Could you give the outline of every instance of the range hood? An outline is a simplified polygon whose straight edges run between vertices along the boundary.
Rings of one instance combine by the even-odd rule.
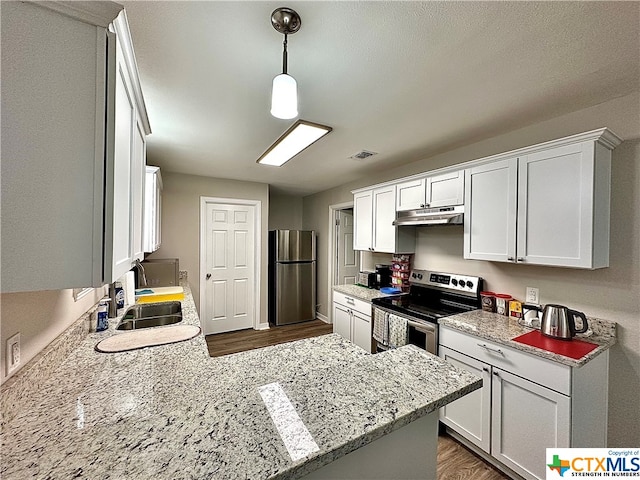
[[[464,215],[464,205],[453,206],[429,208],[420,209],[398,212],[396,220],[394,220],[393,225],[398,226],[419,226],[442,225],[458,225],[463,223]]]

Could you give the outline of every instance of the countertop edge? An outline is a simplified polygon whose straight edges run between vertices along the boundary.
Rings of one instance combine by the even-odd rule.
[[[496,314],[491,314],[479,310],[475,311],[443,318],[438,321],[439,325],[448,327],[476,337],[495,342],[508,347],[574,368],[578,368],[584,365],[617,343],[617,337],[613,334],[608,335],[578,336],[576,338],[598,345],[598,347],[579,359],[574,359],[539,348],[514,341],[513,339],[520,335],[516,335],[507,340],[482,330],[478,330],[477,325],[471,325],[468,320],[469,314],[476,314],[480,313],[488,318],[489,315],[494,315],[503,320],[503,316]],[[615,333],[615,322],[593,318],[587,318],[591,322],[600,322],[604,327],[602,331],[608,330],[609,333]],[[521,335],[535,330],[534,328],[522,326],[522,330]]]

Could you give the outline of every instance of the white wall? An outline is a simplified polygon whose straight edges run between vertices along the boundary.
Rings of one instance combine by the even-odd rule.
[[[618,322],[619,343],[611,349],[609,420],[609,446],[616,447],[640,444],[640,320],[640,95],[636,93],[596,106],[498,136],[373,176],[364,178],[357,182],[304,198],[304,228],[315,229],[319,232],[319,246],[327,242],[328,205],[352,200],[350,190],[416,173],[456,164],[526,146],[606,126],[625,140],[612,154],[612,178],[610,267],[593,271],[546,267],[539,267],[464,260],[462,256],[462,227],[418,228],[415,262],[416,267],[479,275],[486,279],[488,288],[522,298],[526,285],[539,287],[542,302],[559,302],[590,315]],[[328,263],[326,245],[319,249],[318,276],[318,294],[321,313],[327,314],[328,299],[326,267]]]
[[[262,204],[261,219],[262,217],[261,235],[262,247],[261,252],[262,264],[260,273],[262,289],[259,309],[261,322],[267,322],[267,241],[269,202],[268,184],[264,184],[181,174],[163,171],[162,214],[162,246],[148,258],[179,258],[179,269],[188,271],[188,281],[191,288],[195,304],[199,311],[200,299],[200,262],[199,244],[200,236],[200,196],[260,200]]]
[[[270,187],[269,196],[269,207],[268,230],[274,230],[278,229],[287,230],[298,230],[302,229],[302,223],[303,201],[302,197],[285,194],[275,191]]]
[[[2,383],[16,373],[28,362],[100,300],[106,293],[106,288],[97,288],[76,302],[73,297],[73,289],[49,291],[25,292],[0,295],[1,314],[0,337],[0,366],[1,370],[0,377]],[[6,376],[5,351],[6,340],[16,333],[20,333],[21,345],[21,365],[10,376]]]

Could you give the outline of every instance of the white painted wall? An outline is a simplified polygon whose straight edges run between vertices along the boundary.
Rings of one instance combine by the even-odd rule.
[[[269,196],[269,209],[268,230],[280,229],[285,230],[298,230],[302,229],[302,223],[303,201],[302,197],[298,196],[288,195],[270,189]]]
[[[6,340],[19,331],[21,338],[21,366],[10,375],[12,376],[100,300],[106,293],[106,288],[97,288],[76,302],[73,297],[73,289],[49,291],[25,292],[0,295],[1,314],[0,335],[0,378],[2,383],[10,377],[6,375],[5,354]]]
[[[418,228],[415,267],[465,273],[484,277],[490,290],[505,292],[521,298],[527,285],[539,287],[542,302],[557,302],[585,312],[589,316],[600,317],[618,322],[619,344],[611,349],[610,363],[609,446],[616,447],[640,444],[640,324],[640,94],[636,93],[609,102],[472,144],[391,170],[364,178],[357,182],[304,198],[303,227],[318,230],[320,244],[327,240],[328,205],[349,201],[352,197],[349,190],[417,173],[456,164],[526,146],[606,126],[625,140],[612,154],[612,194],[610,267],[593,271],[506,264],[464,260],[462,227]],[[325,249],[319,248],[318,277],[318,301],[321,313],[326,315],[328,311],[326,269],[328,262]],[[601,388],[595,381],[594,388]]]
[[[188,271],[188,281],[191,288],[195,304],[199,309],[200,301],[199,262],[200,196],[257,200],[262,201],[262,250],[261,281],[262,289],[259,308],[261,322],[267,322],[267,242],[269,199],[268,185],[264,184],[181,174],[163,171],[162,214],[162,246],[147,258],[179,258],[179,269]]]

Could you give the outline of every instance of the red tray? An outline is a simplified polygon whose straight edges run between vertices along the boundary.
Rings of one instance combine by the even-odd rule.
[[[599,345],[575,339],[567,340],[556,339],[542,335],[539,331],[535,330],[517,337],[513,338],[513,341],[542,349],[574,359],[579,359],[598,347]]]

